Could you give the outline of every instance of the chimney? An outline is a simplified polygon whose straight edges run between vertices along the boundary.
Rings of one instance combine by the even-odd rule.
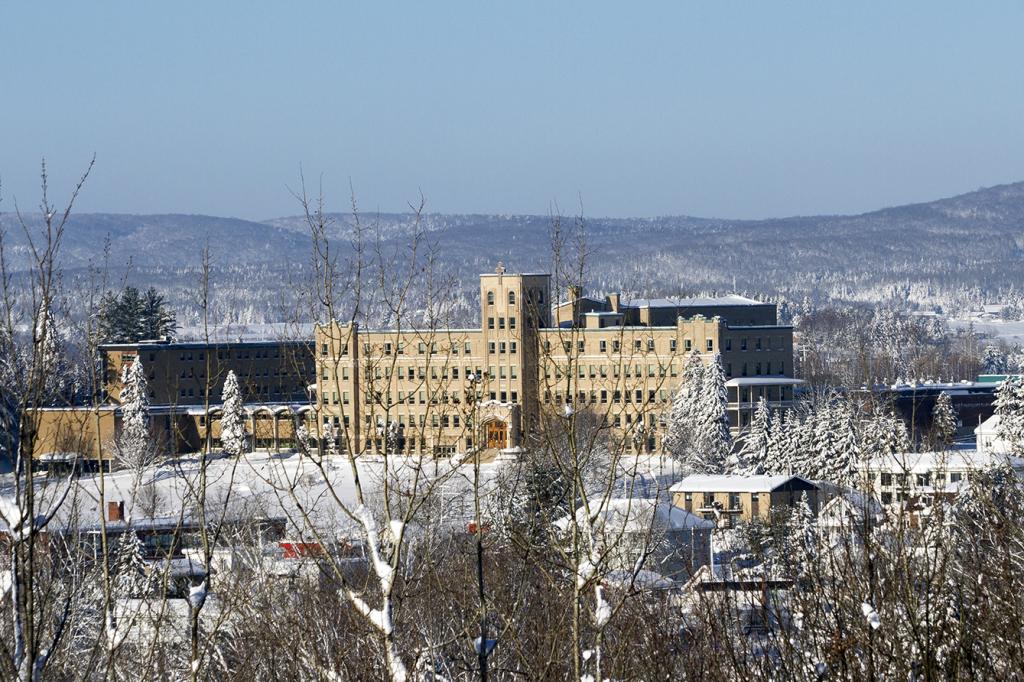
[[[107,506],[107,513],[108,521],[115,522],[124,521],[124,501],[108,501]]]
[[[620,293],[611,293],[607,295],[608,302],[611,312],[619,313],[620,303]]]
[[[568,300],[571,302],[575,301],[582,297],[583,293],[582,286],[578,285],[568,285]]]

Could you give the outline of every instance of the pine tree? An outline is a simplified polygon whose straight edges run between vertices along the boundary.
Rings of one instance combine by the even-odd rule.
[[[728,397],[725,382],[725,375],[721,362],[720,356],[716,354],[712,361],[705,369],[703,379],[703,391],[698,402],[699,418],[697,425],[696,454],[702,465],[701,472],[706,473],[719,473],[723,472],[732,447],[732,441],[727,411]]]
[[[943,391],[938,397],[932,412],[932,427],[933,437],[937,446],[944,448],[952,444],[956,435],[958,419],[948,392]]]
[[[135,287],[127,286],[119,294],[105,293],[101,299],[97,316],[97,329],[100,342],[111,343],[131,343],[173,334],[177,327],[174,316],[165,305],[163,297],[152,287],[143,296]]]
[[[793,577],[799,577],[804,571],[808,562],[812,560],[816,553],[818,533],[816,517],[810,506],[806,492],[801,494],[798,502],[787,519],[785,547],[786,559]]]
[[[756,475],[764,473],[770,464],[770,452],[772,445],[772,416],[766,401],[762,397],[758,403],[749,427],[743,435],[741,446],[730,460],[730,470],[734,473],[749,475]]]
[[[154,459],[155,453],[149,427],[149,401],[148,386],[142,361],[138,358],[134,361],[124,365],[122,372],[122,386],[120,395],[122,423],[121,431],[117,441],[117,456],[120,462],[127,467],[140,470],[146,466]]]
[[[1024,455],[1024,381],[1020,376],[1009,377],[1002,382],[996,392],[995,407],[995,414],[999,416],[999,423],[997,429],[997,436],[1008,444],[1012,452],[1019,456]]]
[[[983,369],[986,374],[1004,374],[1008,371],[1009,361],[1006,353],[996,346],[988,346],[985,349],[982,359]]]
[[[236,457],[247,451],[247,441],[245,425],[246,420],[241,392],[235,372],[231,370],[226,376],[222,392],[221,447],[224,452]]]
[[[790,433],[793,422],[799,420],[794,412],[789,412],[784,420],[781,411],[777,410],[771,415],[767,445],[766,458],[762,466],[762,473],[770,475],[784,474],[789,472],[791,459]]]
[[[689,354],[683,370],[681,380],[675,395],[669,417],[664,443],[666,449],[672,457],[691,468],[696,435],[696,421],[698,413],[698,403],[703,390],[704,366],[698,351],[694,351]]]
[[[138,536],[134,530],[130,528],[120,535],[113,563],[113,585],[115,596],[125,598],[134,598],[146,596],[152,586],[144,555],[143,546]]]
[[[140,323],[142,338],[147,339],[157,339],[172,336],[177,329],[177,325],[174,315],[166,308],[163,296],[157,292],[155,288],[150,287],[141,300]]]

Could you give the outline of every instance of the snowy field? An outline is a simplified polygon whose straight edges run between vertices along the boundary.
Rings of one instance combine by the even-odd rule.
[[[1002,339],[1011,344],[1024,344],[1024,321],[1007,321],[982,318],[972,318],[968,319],[949,319],[948,324],[955,329],[965,329],[972,324],[977,332],[996,338]]]
[[[291,533],[307,533],[311,525],[334,539],[348,538],[355,529],[348,512],[359,508],[355,475],[359,478],[368,508],[380,507],[386,471],[391,490],[399,495],[433,491],[440,523],[463,526],[473,513],[473,468],[471,460],[391,457],[386,469],[382,457],[360,457],[354,471],[348,457],[325,458],[322,468],[298,453],[269,453],[257,452],[236,459],[215,454],[207,463],[207,516],[238,521],[260,517],[288,519]],[[189,516],[199,489],[201,469],[199,457],[185,457],[160,463],[145,470],[138,485],[140,492],[134,500],[132,493],[137,481],[132,471],[108,473],[101,478],[106,502],[123,501],[127,518],[138,520],[150,517]],[[38,479],[45,499],[54,500],[69,491],[57,519],[61,524],[94,525],[99,523],[100,474],[87,474],[71,480],[58,478]],[[681,476],[671,459],[653,456],[631,457],[619,466],[615,496],[632,495],[639,498],[665,496],[670,485]],[[481,464],[481,490],[485,503],[502,498],[517,472],[514,458]],[[5,474],[0,480],[9,494],[11,477]]]

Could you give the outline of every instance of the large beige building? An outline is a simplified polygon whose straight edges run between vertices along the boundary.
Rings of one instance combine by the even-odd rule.
[[[664,423],[688,356],[696,352],[706,363],[719,355],[727,378],[729,418],[735,430],[747,425],[760,398],[781,409],[794,399],[792,327],[777,324],[775,306],[743,298],[626,300],[614,293],[602,299],[584,297],[578,288],[570,288],[566,301],[553,301],[549,274],[508,274],[499,266],[495,273],[480,275],[480,325],[476,328],[398,328],[373,330],[336,322],[316,326],[313,340],[201,344],[154,342],[102,346],[100,353],[104,377],[103,424],[87,416],[88,408],[40,411],[38,455],[80,451],[83,458],[109,457],[102,447],[118,429],[121,373],[125,364],[142,360],[149,381],[153,430],[170,453],[218,446],[221,388],[228,370],[235,370],[243,389],[252,447],[273,450],[294,447],[299,426],[306,426],[313,446],[328,447],[324,428],[330,426],[340,448],[353,452],[392,452],[444,455],[481,447],[494,451],[532,447],[547,416],[572,411],[590,416],[582,422],[630,451],[659,452],[665,431]]]
[[[746,425],[761,397],[774,407],[787,407],[800,380],[792,378],[792,327],[777,324],[775,306],[741,298],[624,301],[615,293],[602,300],[583,297],[577,288],[570,289],[568,300],[554,304],[548,274],[507,274],[500,266],[494,274],[480,275],[480,327],[471,329],[367,329],[335,322],[317,327],[315,340],[318,406],[321,424],[332,424],[344,447],[360,452],[381,450],[441,454],[464,451],[476,446],[498,450],[531,445],[528,441],[545,412],[588,411],[607,432],[637,451],[660,451],[666,417],[687,356],[695,351],[707,362],[720,355],[727,378],[730,421],[736,430]]]

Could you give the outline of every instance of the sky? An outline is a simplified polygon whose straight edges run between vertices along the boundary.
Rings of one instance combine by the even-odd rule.
[[[37,206],[39,162],[45,156],[56,196],[66,191],[95,152],[95,167],[77,210],[128,213],[195,213],[265,219],[299,212],[293,195],[303,173],[314,190],[321,181],[330,208],[346,211],[351,187],[362,211],[402,211],[423,196],[428,211],[450,213],[577,213],[592,217],[686,215],[744,218],[857,212],[971,191],[979,187],[1024,180],[1024,2],[899,2],[520,2],[476,2],[101,2],[0,3],[0,212]]]

